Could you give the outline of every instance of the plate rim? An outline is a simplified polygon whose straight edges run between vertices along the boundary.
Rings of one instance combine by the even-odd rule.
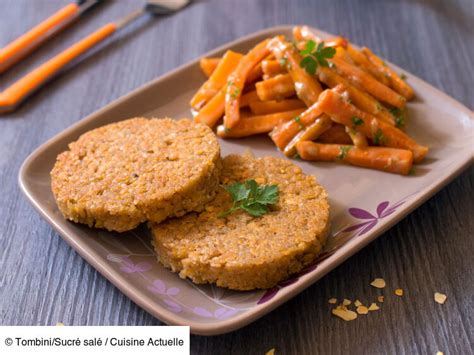
[[[27,199],[45,220],[50,224],[66,243],[70,246],[95,269],[136,304],[161,321],[167,324],[186,325],[191,326],[191,333],[199,335],[214,335],[227,333],[245,326],[275,309],[313,284],[347,259],[358,252],[426,201],[457,176],[473,162],[473,156],[466,155],[453,169],[417,193],[417,198],[410,203],[406,208],[395,213],[391,219],[381,224],[371,233],[363,239],[351,240],[337,250],[338,257],[333,260],[329,259],[321,268],[320,276],[312,278],[308,276],[295,287],[282,290],[280,297],[261,305],[257,305],[251,310],[231,318],[210,323],[204,323],[184,318],[169,311],[155,302],[148,296],[137,291],[127,282],[125,277],[102,263],[79,243],[43,209],[40,202],[33,197],[26,181],[28,169],[35,160],[39,156],[52,145],[104,113],[123,103],[158,83],[196,64],[201,57],[209,56],[241,43],[264,35],[282,31],[288,32],[296,25],[279,25],[253,32],[221,45],[144,84],[114,100],[71,125],[47,140],[32,152],[24,161],[19,169],[18,182],[21,190]],[[424,85],[429,87],[436,95],[440,95],[458,110],[464,112],[472,121],[474,117],[472,111],[461,103],[413,74],[409,74]],[[308,26],[327,36],[332,36],[331,34],[311,26]],[[399,68],[391,63],[395,68]]]

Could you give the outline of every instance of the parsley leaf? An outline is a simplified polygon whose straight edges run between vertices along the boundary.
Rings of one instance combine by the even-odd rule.
[[[243,210],[252,216],[257,217],[261,216],[269,211],[268,206],[277,203],[279,196],[279,189],[277,185],[258,185],[255,180],[246,180],[244,183],[238,182],[225,187],[225,188],[232,198],[233,204],[230,209],[220,214],[219,217],[224,217],[240,209]]]
[[[365,122],[362,119],[356,116],[353,116],[351,119],[354,127],[356,127],[361,125]]]
[[[300,67],[305,68],[306,72],[312,75],[316,74],[317,67],[320,66],[328,67],[330,64],[326,59],[332,58],[336,52],[335,48],[331,47],[324,47],[324,41],[317,44],[312,40],[308,40],[305,45],[305,49],[301,50],[300,55],[304,56],[300,63]]]

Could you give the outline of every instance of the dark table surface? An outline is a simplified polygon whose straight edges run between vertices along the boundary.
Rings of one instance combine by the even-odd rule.
[[[0,325],[50,325],[60,321],[67,325],[157,325],[161,323],[135,305],[72,250],[33,209],[21,194],[16,181],[20,164],[39,145],[83,117],[133,89],[221,44],[260,29],[281,24],[305,23],[333,33],[344,34],[355,42],[366,45],[381,55],[444,91],[470,108],[474,108],[474,38],[472,27],[474,20],[474,2],[470,0],[343,1],[289,0],[215,0],[197,2],[175,16],[153,21],[142,20],[125,30],[31,98],[20,110],[0,119],[0,292]],[[473,350],[474,276],[472,265],[474,248],[473,187],[474,168],[470,167],[440,192],[377,240],[308,289],[265,317],[242,329],[226,335],[211,337],[192,336],[192,353],[261,354],[273,347],[282,354],[333,353],[379,353],[434,354],[439,350],[447,354],[467,354]],[[137,7],[141,1],[122,0],[103,5],[8,72],[0,76],[1,89],[40,63],[105,23],[118,17]],[[405,290],[404,298],[387,300],[382,310],[354,322],[344,322],[331,316],[327,301],[329,297],[367,298],[369,279],[380,275],[391,285],[397,285]],[[56,0],[0,0],[0,46],[4,45],[69,1]],[[448,301],[442,306],[432,301],[435,290],[448,294]]]

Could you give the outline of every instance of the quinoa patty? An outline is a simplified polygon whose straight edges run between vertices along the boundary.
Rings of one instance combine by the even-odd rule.
[[[231,196],[224,188],[220,188],[216,198],[208,204],[202,213],[191,213],[179,219],[173,219],[160,224],[152,225],[153,240],[158,259],[162,264],[176,272],[183,278],[189,277],[194,283],[215,283],[219,286],[239,290],[247,290],[272,287],[282,280],[314,261],[324,244],[329,227],[329,208],[326,191],[316,181],[314,177],[303,174],[302,170],[288,160],[273,157],[255,158],[248,156],[231,155],[223,159],[223,167],[220,180],[225,185],[254,178],[259,184],[278,184],[280,193],[278,203],[268,214],[255,218],[242,211],[238,211],[220,219],[219,214],[232,206]]]
[[[206,203],[213,199],[217,192],[221,167],[219,144],[213,132],[205,125],[197,124],[190,120],[134,118],[100,127],[84,134],[76,141],[70,144],[68,150],[60,154],[51,173],[52,189],[59,208],[65,218],[94,227],[122,232],[135,228],[141,223],[148,220],[158,223],[171,216],[181,216],[190,211],[201,211]]]

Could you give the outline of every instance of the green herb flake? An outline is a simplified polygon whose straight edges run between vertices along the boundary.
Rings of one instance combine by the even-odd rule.
[[[406,74],[405,73],[401,73],[400,76],[400,77],[402,80],[406,80],[407,78]]]
[[[302,129],[304,128],[303,124],[301,122],[301,118],[300,116],[296,116],[294,119]]]
[[[306,72],[312,75],[316,74],[317,67],[320,66],[329,67],[329,63],[327,59],[331,58],[335,55],[336,51],[333,47],[324,47],[324,42],[320,42],[319,44],[312,40],[308,40],[305,45],[305,49],[300,51],[300,55],[304,57],[302,59],[300,62],[300,67],[305,68]]]
[[[340,149],[340,153],[337,157],[337,159],[342,160],[344,160],[346,157],[349,151],[352,147],[350,146],[341,146]]]
[[[362,119],[356,116],[355,116],[351,118],[353,125],[354,128],[363,124],[365,122]]]
[[[415,167],[411,167],[408,173],[408,175],[413,176],[417,175],[416,174],[416,170]]]
[[[398,108],[391,108],[389,112],[391,113],[394,118],[396,127],[401,128],[405,126],[406,121],[405,112],[402,110]]]
[[[301,158],[299,154],[297,152],[293,157],[293,159],[300,159]]]
[[[385,138],[381,130],[382,129],[378,129],[375,134],[374,133],[373,140],[374,144],[379,145],[381,145],[385,140]]]
[[[232,99],[236,99],[239,94],[240,94],[240,90],[239,88],[235,88],[232,94],[230,95]]]
[[[232,207],[219,215],[220,218],[224,217],[238,210],[242,210],[254,217],[258,217],[268,213],[270,205],[276,204],[279,198],[279,189],[277,185],[258,185],[255,180],[247,180],[243,183],[239,182],[224,187],[230,195],[233,201]]]

